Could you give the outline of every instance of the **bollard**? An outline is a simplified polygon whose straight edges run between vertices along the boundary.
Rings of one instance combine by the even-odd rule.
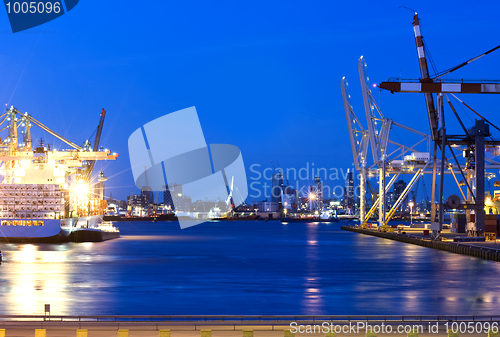
[[[328,331],[330,332],[325,332],[324,336],[327,337],[336,337],[336,332],[332,331]]]
[[[289,330],[285,330],[283,331],[284,333],[284,337],[294,337],[295,333],[293,333]]]
[[[243,330],[242,335],[242,337],[253,337],[253,330]]]
[[[119,329],[118,332],[118,337],[129,337],[129,330],[127,329]]]
[[[208,329],[207,330],[203,330],[202,328],[201,333],[201,337],[212,337],[212,331]]]
[[[451,328],[448,333],[448,337],[459,337],[459,332],[457,331],[458,332],[453,332]]]
[[[46,337],[46,329],[35,329],[35,337]]]
[[[5,329],[0,329],[0,337],[5,337]]]
[[[86,329],[77,329],[76,332],[76,337],[88,337],[88,330]]]
[[[499,335],[500,335],[498,330],[495,332],[494,332],[490,329],[488,333],[488,337],[499,337]]]
[[[163,330],[159,330],[159,337],[170,337],[170,329],[161,329]]]

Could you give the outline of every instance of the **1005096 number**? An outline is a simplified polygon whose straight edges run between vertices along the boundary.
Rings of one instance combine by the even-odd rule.
[[[446,332],[461,333],[474,333],[478,334],[491,332],[495,333],[499,332],[498,322],[491,322],[493,323],[487,322],[454,322],[448,323],[443,324],[446,326]]]
[[[15,14],[21,13],[25,14],[30,13],[34,14],[37,13],[56,13],[56,14],[61,12],[61,3],[57,2],[51,3],[53,2],[7,2],[6,6],[8,14],[13,13],[17,13]]]

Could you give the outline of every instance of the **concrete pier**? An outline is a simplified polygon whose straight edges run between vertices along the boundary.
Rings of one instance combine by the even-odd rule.
[[[0,326],[5,327],[6,336],[27,337],[39,336],[60,337],[80,336],[99,337],[119,337],[126,336],[135,337],[139,336],[150,337],[199,337],[206,336],[208,333],[214,337],[247,337],[251,335],[257,337],[292,337],[296,335],[316,337],[339,337],[343,336],[370,337],[379,337],[400,336],[404,337],[459,336],[446,331],[445,326],[446,321],[442,320],[438,323],[437,330],[431,328],[438,322],[423,320],[419,321],[409,318],[402,320],[381,320],[371,321],[361,320],[373,327],[376,325],[392,326],[393,333],[376,333],[365,328],[354,332],[310,332],[294,333],[291,329],[290,323],[295,321],[275,322],[271,324],[259,321],[231,322],[220,325],[216,323],[202,322],[192,322],[183,324],[162,322],[142,322],[134,324],[121,323],[119,327],[103,322],[57,322],[9,321],[4,320],[0,321]],[[356,325],[359,320],[347,321],[313,320],[303,321],[298,320],[297,323],[303,327],[310,326],[321,326],[325,322],[341,327],[351,324]],[[458,322],[474,322],[475,325],[487,323],[498,322],[498,317],[476,317],[459,317]],[[423,328],[417,333],[395,332],[398,326],[412,327],[417,325]],[[489,333],[482,332],[459,334],[470,337],[498,337],[498,333]],[[39,328],[41,323],[44,328]],[[448,324],[453,321],[449,319]]]
[[[341,226],[341,229],[358,233],[375,236],[383,238],[422,246],[441,250],[459,254],[467,255],[488,260],[500,262],[500,245],[497,245],[497,241],[485,242],[480,242],[466,243],[462,242],[458,243],[447,241],[436,242],[425,238],[422,234],[422,229],[418,233],[414,230],[413,234],[399,234],[392,232],[385,232],[369,229],[362,229],[358,227],[348,226]]]

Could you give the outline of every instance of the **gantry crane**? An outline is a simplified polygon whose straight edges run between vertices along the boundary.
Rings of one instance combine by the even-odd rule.
[[[24,162],[41,162],[61,164],[66,169],[65,177],[74,174],[82,174],[82,178],[89,177],[96,160],[115,160],[119,154],[112,153],[108,150],[104,151],[96,151],[102,130],[104,118],[102,114],[100,125],[94,146],[95,151],[91,151],[79,146],[53,131],[27,113],[21,113],[16,108],[12,107],[1,115],[0,127],[5,123],[7,124],[0,131],[9,130],[8,136],[0,141],[0,164],[5,183],[13,183],[15,175],[15,169]],[[45,131],[72,147],[74,149],[60,151],[50,150],[43,148],[36,150],[32,150],[31,131],[31,123],[35,124]],[[25,127],[22,131],[23,137],[23,141],[19,143],[18,134],[18,128]]]
[[[499,129],[482,116],[473,110],[481,119],[476,120],[474,127],[469,130],[466,129],[446,94],[452,94],[456,99],[455,93],[500,94],[500,81],[476,81],[464,80],[456,81],[443,79],[443,77],[500,48],[500,45],[495,47],[480,55],[470,59],[456,66],[430,77],[427,65],[426,50],[420,28],[418,13],[414,12],[413,27],[421,75],[421,79],[415,80],[389,79],[389,81],[379,83],[379,88],[388,90],[392,92],[409,92],[424,93],[431,134],[434,145],[431,218],[434,237],[438,237],[442,229],[443,217],[443,176],[446,159],[445,154],[448,147],[462,176],[467,184],[467,202],[471,203],[471,196],[474,201],[472,205],[476,214],[476,230],[480,233],[484,231],[484,222],[485,216],[484,207],[485,153],[485,146],[500,146],[500,141],[485,140],[489,135],[489,125]],[[466,135],[447,135],[446,131],[443,102],[443,94]],[[439,203],[440,210],[438,223],[434,223],[436,210],[435,199],[435,186],[437,167],[436,153],[438,146],[441,150],[441,155]],[[451,146],[466,145],[467,161],[467,176],[458,161]],[[475,194],[471,185],[470,169],[474,170]],[[433,93],[438,95],[437,113],[434,104]],[[463,104],[470,108],[468,105],[459,100]]]

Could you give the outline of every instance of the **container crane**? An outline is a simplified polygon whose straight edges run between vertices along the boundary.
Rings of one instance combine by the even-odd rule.
[[[442,205],[444,168],[446,147],[448,147],[456,163],[466,182],[470,181],[470,172],[465,176],[452,149],[451,145],[467,145],[467,153],[473,153],[473,158],[468,158],[467,165],[475,170],[475,197],[468,183],[468,201],[470,195],[475,199],[476,229],[480,233],[484,231],[484,221],[485,217],[484,208],[485,146],[499,146],[500,142],[496,141],[487,141],[483,138],[490,136],[489,129],[489,124],[498,129],[497,127],[478,114],[482,118],[476,121],[475,125],[471,130],[466,129],[452,105],[448,102],[454,114],[464,131],[465,136],[459,135],[448,136],[446,132],[443,105],[443,94],[469,93],[486,94],[500,94],[500,81],[472,81],[468,80],[454,81],[441,78],[499,49],[500,45],[493,48],[482,54],[449,69],[436,74],[432,77],[429,76],[424,41],[421,33],[418,14],[414,11],[413,27],[421,75],[421,79],[413,80],[390,79],[386,82],[381,82],[377,87],[393,92],[403,92],[424,93],[434,149],[432,192],[431,222],[434,222],[436,210],[435,200],[436,162],[437,147],[441,147],[441,165],[440,169],[441,175],[439,197],[439,222],[432,225],[433,237],[439,238],[442,227],[444,211]],[[433,93],[438,94],[438,113],[434,106]]]

